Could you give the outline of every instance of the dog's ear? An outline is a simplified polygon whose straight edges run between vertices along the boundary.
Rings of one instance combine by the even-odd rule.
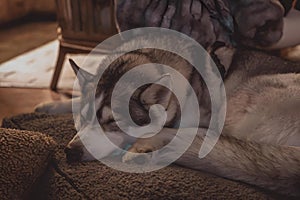
[[[148,106],[155,104],[159,104],[163,106],[165,108],[167,108],[171,99],[172,93],[172,82],[171,75],[169,74],[164,74],[163,76],[154,83],[150,84],[141,94],[140,96],[140,100],[143,105]]]
[[[93,81],[94,75],[93,75],[86,71],[82,69],[71,59],[69,59],[69,62],[73,70],[76,75],[80,86],[82,87],[86,84],[92,81]]]

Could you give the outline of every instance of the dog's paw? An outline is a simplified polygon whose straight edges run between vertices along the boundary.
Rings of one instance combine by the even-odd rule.
[[[156,144],[150,139],[139,139],[133,144],[131,148],[129,148],[122,158],[122,162],[128,162],[139,159],[140,160],[149,159],[147,158],[151,157],[151,154],[147,154],[154,151],[155,151],[159,149],[159,147],[157,143]]]
[[[144,159],[149,158],[149,155],[145,153],[140,153],[126,152],[126,153],[122,158],[122,162],[124,163],[132,161],[134,161],[138,163],[140,159],[141,160],[146,160]]]
[[[175,129],[163,129],[163,130],[156,134],[151,133],[143,135],[147,138],[141,138],[137,139],[135,143],[129,148],[122,158],[122,161],[125,162],[133,161],[142,162],[146,159],[151,159],[154,154],[151,152],[157,151],[161,149],[166,145],[173,139],[177,132]]]

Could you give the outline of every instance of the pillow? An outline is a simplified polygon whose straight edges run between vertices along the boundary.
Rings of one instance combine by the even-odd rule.
[[[11,129],[6,129],[0,128],[0,195],[1,199],[25,199],[29,194],[30,190],[41,174],[43,173],[47,166],[53,152],[56,146],[55,142],[49,137],[37,132],[24,131]]]

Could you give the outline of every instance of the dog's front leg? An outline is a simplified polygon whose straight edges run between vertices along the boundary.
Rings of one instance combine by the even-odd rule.
[[[137,139],[122,158],[122,162],[127,162],[132,160],[138,156],[146,153],[153,152],[162,148],[172,140],[176,134],[177,133],[176,129],[172,129],[164,128],[162,131],[155,135],[149,133],[143,136],[145,137]],[[147,138],[145,138],[146,135]]]

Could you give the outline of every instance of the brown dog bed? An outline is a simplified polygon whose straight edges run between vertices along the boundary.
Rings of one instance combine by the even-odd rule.
[[[50,136],[58,143],[58,147],[51,165],[45,174],[41,178],[32,192],[30,199],[274,199],[279,197],[270,194],[252,186],[241,183],[228,180],[198,171],[188,169],[173,165],[151,173],[136,174],[117,171],[108,167],[97,161],[81,163],[67,164],[63,149],[76,132],[74,128],[73,120],[71,115],[50,115],[34,113],[21,115],[4,120],[2,126],[6,128],[11,128],[41,132],[48,136]]]
[[[55,148],[55,143],[52,138],[40,133],[34,132],[0,128],[0,196],[2,200],[9,199],[23,199],[30,195],[30,191],[34,184],[44,172]]]

